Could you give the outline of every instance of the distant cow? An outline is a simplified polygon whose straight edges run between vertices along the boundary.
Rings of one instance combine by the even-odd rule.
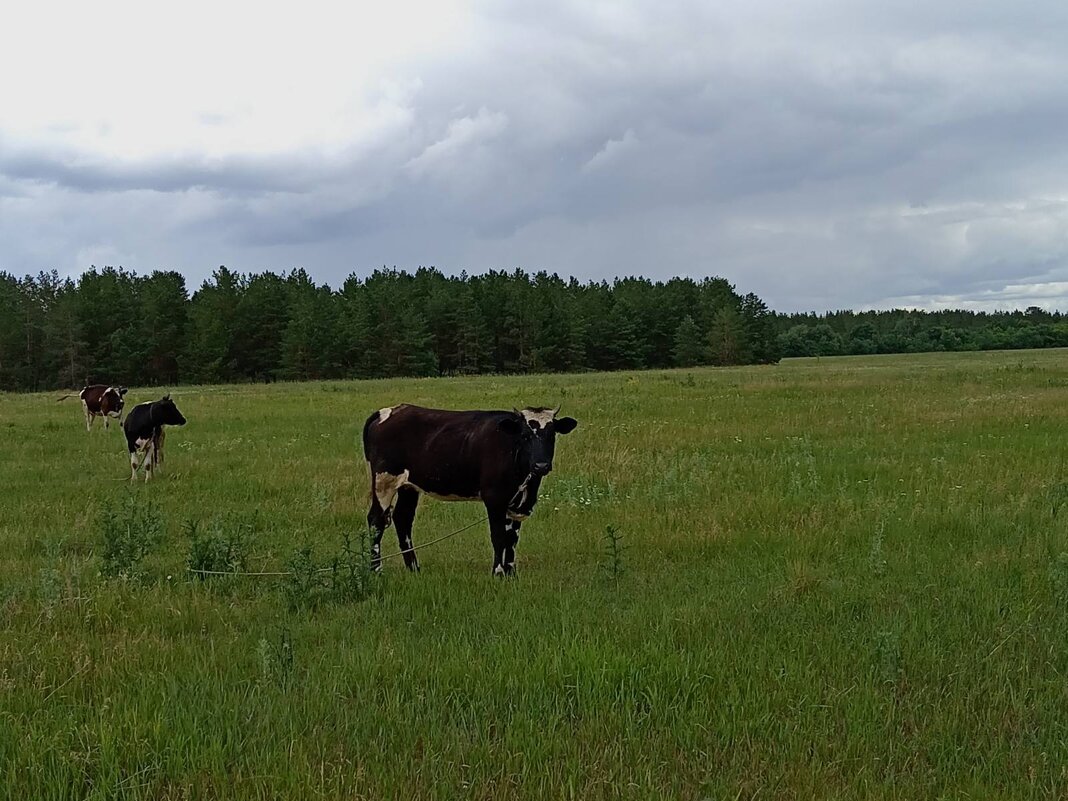
[[[578,424],[570,417],[556,418],[558,409],[528,408],[521,411],[444,411],[403,404],[374,412],[365,423],[363,435],[364,451],[371,472],[371,494],[368,524],[373,528],[372,565],[380,570],[381,558],[380,541],[385,528],[394,521],[407,568],[418,571],[418,561],[412,547],[412,527],[420,492],[445,500],[481,500],[486,508],[494,554],[492,571],[495,576],[514,573],[515,550],[522,521],[532,513],[542,478],[552,470],[556,434],[569,434]]]
[[[77,394],[83,405],[87,429],[91,431],[91,425],[97,415],[103,417],[105,424],[105,428],[109,428],[109,420],[113,417],[121,421],[124,404],[124,396],[128,391],[126,387],[118,387],[98,384],[86,386]],[[70,393],[57,400],[62,401],[74,395]]]
[[[144,467],[145,482],[151,478],[153,469],[161,465],[163,460],[164,426],[169,425],[183,426],[187,421],[168,394],[158,401],[142,403],[135,406],[127,416],[123,424],[131,462],[131,481],[135,480],[139,465]],[[140,465],[138,458],[139,450],[141,454]]]

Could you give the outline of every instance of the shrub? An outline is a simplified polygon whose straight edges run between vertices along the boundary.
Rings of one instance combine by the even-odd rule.
[[[109,502],[104,507],[98,521],[102,546],[101,559],[101,574],[113,578],[132,579],[141,577],[140,566],[144,558],[161,540],[165,522],[155,505],[141,497],[131,496],[118,505]]]

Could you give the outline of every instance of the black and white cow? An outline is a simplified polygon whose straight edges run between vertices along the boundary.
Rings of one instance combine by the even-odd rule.
[[[150,479],[154,468],[161,466],[163,458],[163,445],[165,437],[164,426],[171,425],[183,426],[187,421],[167,394],[158,401],[141,403],[133,407],[123,423],[123,427],[127,442],[131,466],[131,481],[135,480],[139,466],[143,466],[145,481]],[[138,458],[139,450],[141,454],[140,465]]]
[[[124,404],[124,396],[128,391],[126,387],[103,385],[87,385],[78,394],[83,406],[87,428],[88,432],[96,416],[100,416],[104,418],[105,428],[109,428],[109,420],[113,417],[121,421]],[[62,401],[72,396],[72,392],[58,399]]]
[[[365,423],[363,435],[364,451],[371,472],[371,496],[367,522],[374,530],[371,561],[376,570],[381,568],[381,536],[392,520],[408,569],[418,571],[418,561],[412,546],[412,527],[420,492],[445,500],[480,500],[486,508],[494,554],[492,571],[496,576],[514,573],[515,550],[522,521],[532,513],[541,481],[552,469],[556,434],[569,434],[578,424],[572,417],[557,418],[558,409],[528,408],[521,411],[445,411],[403,404],[374,412]]]

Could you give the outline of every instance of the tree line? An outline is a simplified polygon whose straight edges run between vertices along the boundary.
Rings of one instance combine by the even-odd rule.
[[[779,348],[783,356],[851,355],[920,352],[1068,347],[1068,316],[1032,306],[1023,311],[976,312],[960,310],[924,311],[910,310],[868,311],[838,311],[825,314],[802,314],[776,315]]]
[[[447,276],[432,267],[410,272],[382,268],[363,279],[352,273],[338,290],[313,281],[305,270],[240,274],[222,266],[191,295],[180,272],[158,270],[144,276],[116,267],[93,268],[74,280],[49,272],[21,278],[0,271],[0,391],[43,390],[101,382],[143,385],[498,373],[552,372],[774,363],[781,357],[1068,346],[1068,316],[1031,307],[1021,312],[917,311],[903,310],[814,314],[776,314],[754,293],[742,295],[724,278],[675,278],[660,283],[637,277],[584,283],[544,272],[494,271],[474,276]]]
[[[382,268],[364,279],[352,274],[338,290],[313,281],[305,270],[240,274],[222,266],[191,295],[181,273],[159,270],[146,275],[107,267],[91,269],[74,281],[49,271],[20,279],[0,271],[0,390],[43,390],[101,382],[143,385],[494,373],[554,372],[773,362],[779,358],[775,316],[756,294],[741,295],[724,278],[652,280],[636,278],[584,283],[552,274],[492,271],[478,276],[447,276],[433,267],[410,272]]]

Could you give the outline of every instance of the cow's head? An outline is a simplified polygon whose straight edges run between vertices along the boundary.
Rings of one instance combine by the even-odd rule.
[[[517,454],[520,461],[524,462],[528,473],[538,476],[546,476],[552,469],[556,434],[566,435],[576,428],[578,422],[570,417],[556,418],[559,408],[554,409],[542,408],[527,408],[523,410],[513,410],[513,415],[506,418],[500,424],[502,431],[518,438],[519,446]]]
[[[160,400],[152,404],[152,415],[151,420],[154,425],[171,425],[180,426],[186,424],[186,418],[182,415],[168,394]]]

